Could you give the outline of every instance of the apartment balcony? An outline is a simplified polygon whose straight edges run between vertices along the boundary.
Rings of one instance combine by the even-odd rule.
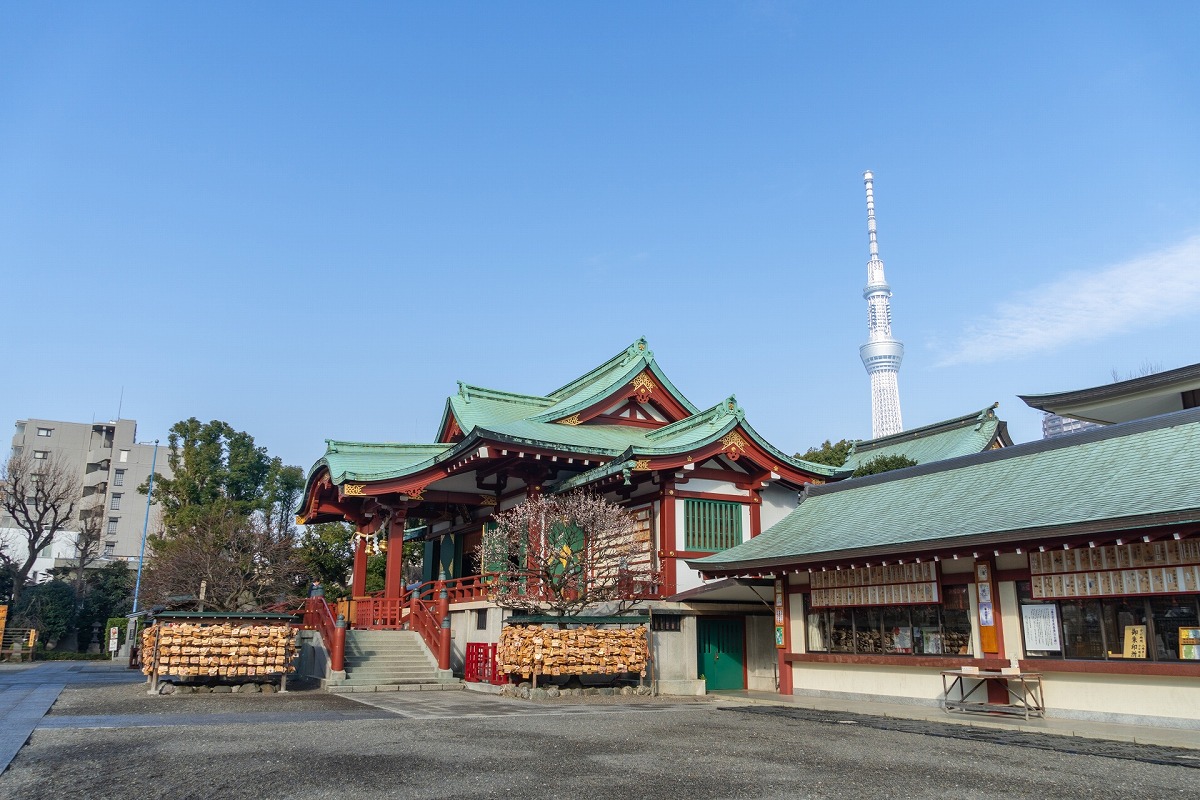
[[[104,480],[92,485],[85,485],[82,492],[82,495],[85,499],[94,496],[103,496],[107,493],[108,484],[106,480]]]

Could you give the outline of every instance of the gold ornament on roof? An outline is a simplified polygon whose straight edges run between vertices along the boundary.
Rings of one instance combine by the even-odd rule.
[[[581,424],[580,414],[576,413],[557,421],[557,424],[561,424],[565,425],[574,426]]]
[[[646,471],[650,470],[650,463],[649,459],[637,459],[634,468],[635,471]]]
[[[496,506],[498,503],[497,498],[491,495],[486,495],[480,494],[480,501],[481,505],[486,506]]]
[[[631,385],[635,390],[636,395],[639,402],[646,402],[650,397],[657,386],[653,380],[645,372],[641,372],[631,381]]]
[[[344,484],[342,488],[342,492],[344,496],[364,496],[365,485],[361,484]]]
[[[424,491],[425,491],[424,487],[421,487],[408,490],[404,493],[407,494],[410,500],[423,500]]]
[[[748,443],[737,431],[732,431],[720,439],[722,446],[722,450],[735,461],[742,455],[744,455],[748,448]]]

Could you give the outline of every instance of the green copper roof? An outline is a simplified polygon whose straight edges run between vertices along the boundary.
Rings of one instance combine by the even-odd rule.
[[[921,464],[969,455],[984,451],[997,441],[1006,446],[1013,444],[1008,437],[1006,424],[995,415],[996,403],[980,411],[880,438],[855,442],[844,467],[852,471],[866,462],[882,456],[903,455]]]
[[[327,451],[310,472],[310,482],[318,469],[328,467],[333,482],[388,480],[413,474],[458,457],[483,441],[505,443],[618,461],[611,467],[619,472],[625,460],[688,453],[718,440],[738,426],[778,462],[817,475],[834,476],[839,470],[789,457],[769,444],[745,421],[745,414],[733,396],[701,412],[680,395],[658,368],[643,338],[594,370],[545,397],[500,391],[460,383],[458,392],[447,400],[442,422],[443,430],[452,414],[465,435],[462,441],[450,444],[379,444],[327,441]],[[612,395],[614,389],[648,368],[661,388],[678,398],[692,414],[683,420],[657,428],[615,424],[562,424],[555,422]],[[577,475],[572,484],[586,480]]]
[[[340,484],[346,481],[371,481],[386,480],[412,473],[436,463],[438,457],[456,446],[451,444],[359,443],[326,440],[326,454],[314,464],[309,474],[310,479],[319,468],[327,466],[334,484]]]
[[[460,382],[458,392],[447,400],[447,413],[453,413],[464,433],[476,427],[486,427],[495,423],[521,420],[537,414],[554,403],[549,398],[505,392],[473,386]],[[443,417],[442,426],[447,421]]]
[[[737,569],[812,562],[835,557],[886,553],[956,541],[997,541],[1035,536],[1039,531],[1110,525],[1107,521],[1124,519],[1130,527],[1151,524],[1157,515],[1174,515],[1163,520],[1200,519],[1200,459],[1195,456],[1200,437],[1200,413],[1197,409],[876,475],[807,489],[797,509],[760,536],[729,550],[687,563],[698,569]]]
[[[549,422],[561,419],[588,408],[613,393],[614,389],[631,382],[636,375],[648,368],[662,388],[673,394],[688,411],[694,414],[699,410],[680,393],[658,367],[645,339],[641,338],[621,353],[580,378],[550,393],[549,398],[555,402],[547,411],[531,419],[541,422]]]

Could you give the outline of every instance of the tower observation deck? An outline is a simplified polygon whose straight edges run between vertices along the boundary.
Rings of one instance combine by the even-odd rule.
[[[864,175],[866,194],[870,259],[867,266],[867,283],[862,294],[868,305],[868,341],[860,347],[860,357],[870,377],[872,402],[872,438],[896,434],[903,430],[898,389],[897,374],[904,355],[903,344],[892,336],[890,303],[891,289],[885,278],[883,261],[879,259],[874,209],[873,174],[868,170]]]

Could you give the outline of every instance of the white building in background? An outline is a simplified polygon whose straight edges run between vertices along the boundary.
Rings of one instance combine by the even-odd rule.
[[[1042,420],[1042,429],[1043,439],[1047,439],[1097,428],[1102,427],[1099,423],[1085,421],[1062,416],[1052,413],[1045,413]]]
[[[124,420],[90,423],[75,423],[31,418],[17,421],[11,443],[13,454],[29,453],[35,458],[60,458],[67,468],[78,474],[83,492],[77,510],[78,514],[93,514],[102,517],[100,562],[120,560],[135,564],[139,557],[147,508],[146,496],[138,492],[138,487],[150,477],[154,460],[154,443],[137,443],[135,420]],[[51,567],[72,563],[79,526],[77,522],[71,529],[61,532],[35,563],[30,580],[40,581]],[[26,547],[24,532],[16,527],[12,518],[0,511],[0,537],[6,538],[11,552],[23,553]],[[166,476],[171,475],[165,446],[160,448],[153,471]],[[151,532],[157,531],[160,523],[159,509],[157,504],[151,506],[149,524]]]
[[[903,430],[897,376],[904,352],[903,344],[892,336],[890,306],[891,289],[884,276],[884,265],[878,254],[873,193],[873,174],[868,171],[863,174],[866,191],[870,259],[867,267],[868,281],[862,295],[868,304],[869,341],[860,347],[860,357],[870,377],[872,400],[872,439],[893,435]]]

